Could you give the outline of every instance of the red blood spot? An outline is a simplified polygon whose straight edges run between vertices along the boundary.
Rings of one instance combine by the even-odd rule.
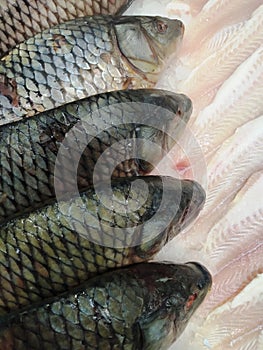
[[[182,160],[176,163],[175,167],[176,169],[177,170],[181,172],[185,170],[185,169],[190,167],[190,164],[188,160],[186,159],[184,160]]]
[[[192,307],[193,304],[197,297],[197,294],[195,293],[191,295],[190,295],[186,304],[186,308],[188,309]]]
[[[173,167],[177,172],[181,178],[193,179],[193,175],[191,165],[188,159],[186,158],[185,158],[175,162],[173,166]]]

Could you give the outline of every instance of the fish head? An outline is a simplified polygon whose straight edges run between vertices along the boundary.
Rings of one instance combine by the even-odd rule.
[[[144,177],[137,177],[143,181],[147,181],[148,191],[149,195],[146,203],[147,207],[147,218],[144,216],[143,225],[140,232],[141,243],[134,248],[133,255],[145,260],[152,258],[164,245],[178,234],[197,217],[205,202],[205,192],[201,185],[192,180],[182,180],[167,176],[142,176]]]
[[[149,94],[149,89],[143,104],[143,112],[141,105],[137,115],[140,118],[136,118],[137,124],[135,130],[134,136],[136,148],[138,169],[140,169],[140,174],[144,174],[149,173],[174,146],[179,139],[184,130],[192,112],[192,101],[185,95],[162,90],[153,89]],[[143,88],[141,92],[143,95]]]
[[[122,54],[133,68],[139,73],[143,73],[146,77],[149,73],[151,80],[157,81],[157,76],[153,79],[152,75],[159,74],[163,67],[166,59],[169,55],[175,52],[183,36],[184,30],[184,25],[180,20],[161,17],[139,16],[126,16],[115,19],[114,25],[118,46]]]
[[[140,327],[142,348],[146,350],[155,350],[168,349],[171,344],[178,338],[186,326],[190,318],[203,301],[212,284],[212,278],[208,270],[199,263],[193,262],[179,265],[168,263],[164,264],[156,263],[150,263],[148,268],[143,264],[139,264],[140,271],[138,272],[143,280],[146,298],[145,296],[144,312],[138,321]]]
[[[193,180],[182,180],[177,184],[178,188],[178,196],[180,196],[180,202],[178,206],[178,211],[176,212],[174,217],[169,228],[168,241],[175,237],[178,233],[182,231],[192,223],[196,219],[203,207],[205,202],[206,196],[205,190],[203,188],[199,183]]]

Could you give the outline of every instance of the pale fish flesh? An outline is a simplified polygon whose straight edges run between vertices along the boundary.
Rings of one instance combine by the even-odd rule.
[[[262,92],[262,65],[263,32],[262,23],[263,14],[262,1],[255,0],[249,1],[212,0],[208,1],[154,1],[151,6],[148,0],[136,0],[129,10],[129,14],[142,14],[147,15],[149,7],[151,13],[183,19],[185,26],[184,44],[178,56],[171,59],[157,86],[188,95],[192,98],[194,109],[190,129],[186,130],[184,138],[162,165],[159,172],[171,175],[196,178],[207,188],[207,202],[199,217],[193,226],[175,239],[159,253],[158,258],[180,262],[184,262],[193,259],[205,264],[212,273],[214,282],[211,293],[191,321],[183,334],[170,350],[190,349],[195,350],[223,350],[227,349],[242,350],[262,350],[263,346],[263,225],[262,214],[263,210],[262,195],[263,190],[262,153],[263,105]],[[205,59],[210,65],[201,64]],[[202,67],[203,73],[197,76]]]

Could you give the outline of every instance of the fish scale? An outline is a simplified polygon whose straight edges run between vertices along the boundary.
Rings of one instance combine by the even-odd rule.
[[[131,17],[95,16],[78,18],[51,28],[38,34],[17,46],[0,60],[0,123],[3,124],[42,112],[79,99],[107,91],[119,90],[129,87],[130,89],[152,87],[156,81],[163,66],[165,57],[170,53],[172,47],[176,47],[183,34],[183,24],[178,20],[171,20],[158,17]],[[122,35],[131,28],[133,35],[140,36],[141,45],[151,42],[150,52],[147,57],[140,57],[141,52],[133,40],[127,45],[126,36]],[[158,26],[160,22],[166,24],[167,28],[165,33],[159,32]],[[137,63],[130,60],[129,55],[132,60],[137,59]]]
[[[8,50],[12,49],[15,45],[40,32],[61,22],[67,21],[77,17],[99,14],[116,14],[120,15],[132,2],[132,0],[82,0],[84,1],[69,0],[65,1],[61,0],[52,0],[47,2],[42,0],[35,1],[13,0],[2,0],[0,10],[0,57],[4,55]]]
[[[117,350],[146,350],[155,349],[165,350],[180,334],[185,327],[189,319],[203,300],[211,285],[211,277],[208,271],[202,266],[196,263],[180,264],[143,263],[121,269],[93,278],[79,288],[57,298],[48,300],[46,304],[41,304],[26,310],[18,315],[14,314],[6,322],[7,328],[3,327],[1,331],[0,345],[2,349],[17,350],[35,349],[80,350],[102,349]],[[161,333],[158,325],[163,327]],[[167,278],[163,278],[164,274]],[[189,302],[194,297],[193,301]]]
[[[20,218],[13,219],[0,227],[0,315],[7,312],[60,293],[67,290],[94,275],[113,268],[149,259],[170,239],[177,234],[197,216],[203,205],[205,197],[204,191],[200,185],[193,181],[187,180],[182,181],[167,177],[147,176],[143,177],[115,179],[112,183],[113,198],[107,195],[105,184],[101,183],[95,190],[93,187],[82,193],[81,196],[58,202],[54,202],[45,207],[29,213]],[[148,191],[138,190],[133,190],[133,181],[141,179],[148,186]],[[168,192],[165,196],[164,187]],[[154,233],[151,227],[155,227]]]
[[[116,164],[113,177],[128,176],[149,172],[153,168],[142,161],[136,161],[140,154],[144,157],[144,150],[149,140],[162,147],[167,139],[171,140],[168,145],[163,147],[163,151],[149,150],[147,155],[154,164],[161,160],[164,152],[169,151],[188,121],[192,108],[191,102],[185,95],[177,94],[162,90],[144,90],[122,91],[102,94],[87,98],[12,124],[5,125],[0,128],[0,223],[31,209],[42,205],[47,201],[55,197],[54,179],[56,164],[60,163],[56,177],[61,183],[61,189],[68,192],[74,177],[75,166],[69,166],[79,155],[80,161],[78,167],[77,182],[80,190],[95,182],[109,179],[111,172],[110,168],[111,162],[119,155],[123,161],[120,165]],[[61,144],[66,138],[72,140],[63,156],[63,162],[57,159]],[[115,152],[111,148],[116,142],[131,139],[132,147],[123,149],[119,147]],[[94,173],[94,168],[98,160],[105,150],[109,153],[99,172]],[[145,139],[145,146],[137,145],[137,137]],[[138,149],[137,156],[133,151]],[[165,132],[173,136],[173,140]]]

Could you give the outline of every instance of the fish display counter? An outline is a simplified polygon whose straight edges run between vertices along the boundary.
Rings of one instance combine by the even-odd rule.
[[[93,349],[132,350],[246,350],[261,350],[263,346],[263,202],[262,198],[263,186],[263,1],[166,0],[50,1],[37,0],[31,3],[19,0],[3,1],[0,8],[0,292],[0,350],[58,349],[63,350]]]

